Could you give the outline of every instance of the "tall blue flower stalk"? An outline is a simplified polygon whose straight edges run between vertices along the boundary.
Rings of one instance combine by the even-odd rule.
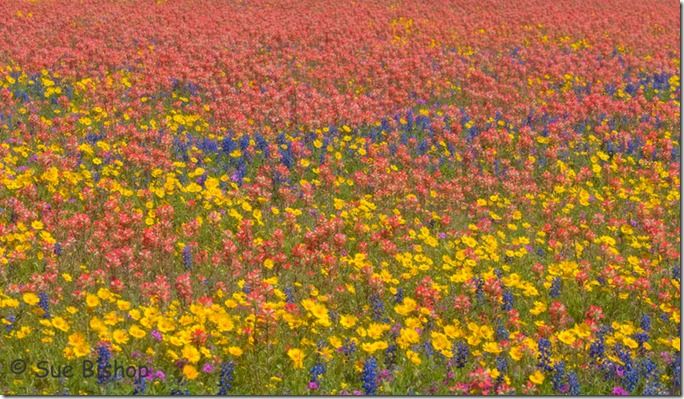
[[[377,392],[377,363],[375,358],[371,357],[372,358],[367,359],[364,365],[362,374],[363,388],[366,395],[375,395]]]
[[[234,380],[234,364],[232,361],[222,362],[219,378],[219,388],[218,395],[227,395],[232,388],[232,384]]]
[[[106,383],[109,379],[105,372],[110,366],[111,353],[109,349],[105,345],[101,345],[98,347],[97,370],[97,381],[100,385]]]

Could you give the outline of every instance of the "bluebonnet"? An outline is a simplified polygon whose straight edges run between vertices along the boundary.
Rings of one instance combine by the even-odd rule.
[[[624,365],[624,369],[623,382],[626,389],[631,392],[635,389],[639,381],[640,376],[637,368],[635,368],[629,351],[625,349],[622,345],[616,345],[615,350],[618,357]]]
[[[227,154],[229,154],[234,150],[238,147],[237,146],[233,141],[231,136],[230,135],[226,137],[222,141],[221,145],[222,151]]]
[[[634,335],[634,337],[641,347],[642,345],[643,347],[643,343],[647,342],[649,339],[650,338],[648,334],[646,333],[638,333]]]
[[[681,385],[681,357],[677,352],[677,354],[672,362],[671,367],[671,371],[673,382],[673,386],[676,392],[679,392]]]
[[[285,150],[281,149],[279,150],[281,157],[281,163],[289,169],[291,169],[295,162],[291,151],[291,147],[289,143],[287,145],[287,149]]]
[[[377,391],[377,364],[376,359],[372,357],[368,359],[364,364],[362,376],[363,386],[364,392],[368,395],[375,395]]]
[[[506,289],[503,293],[503,301],[502,308],[504,311],[508,311],[513,309],[514,301],[514,296],[512,292]]]
[[[387,368],[391,367],[396,363],[397,353],[398,348],[396,344],[390,344],[386,350],[385,351],[385,364]]]
[[[476,298],[478,302],[480,302],[484,300],[484,290],[483,292],[484,286],[484,282],[482,278],[478,277],[475,278],[476,290]]]
[[[291,304],[295,302],[294,293],[294,289],[291,287],[286,287],[284,290],[284,292],[286,296],[286,302]]]
[[[219,388],[218,395],[225,395],[231,390],[234,377],[234,364],[232,361],[222,362],[219,377]]]
[[[577,396],[580,395],[580,385],[579,383],[577,374],[573,371],[568,373],[568,386],[569,390],[568,393],[573,396]]]
[[[250,139],[248,135],[247,134],[243,134],[243,135],[241,138],[239,143],[241,150],[245,151],[248,147],[250,142]]]
[[[316,383],[317,383],[320,376],[325,373],[326,369],[325,365],[321,362],[317,362],[310,370],[310,381]]]
[[[657,366],[655,362],[651,359],[649,358],[645,358],[640,362],[640,366],[639,368],[641,373],[643,377],[647,379],[657,374]]]
[[[645,384],[642,392],[641,393],[645,396],[663,396],[668,394],[665,392],[660,384],[657,380],[650,380]]]
[[[44,313],[43,317],[46,318],[51,318],[50,312],[49,309],[49,301],[47,293],[43,292],[39,292],[39,302],[38,304],[40,308],[44,311]]]
[[[394,300],[397,304],[402,302],[404,298],[404,293],[403,288],[399,288],[394,296]]]
[[[554,373],[552,377],[552,382],[554,391],[561,392],[563,387],[563,383],[565,378],[565,363],[561,361],[555,364],[554,369]]]
[[[353,342],[346,339],[344,344],[341,349],[344,354],[348,356],[352,354],[356,350],[356,346]]]
[[[645,314],[644,314],[641,319],[640,326],[643,330],[647,332],[650,331],[651,327],[651,319],[649,315]]]
[[[54,244],[53,251],[55,255],[60,256],[62,253],[62,248],[61,244],[57,242],[57,243]]]
[[[562,282],[560,278],[561,277],[555,277],[552,282],[552,285],[550,289],[550,295],[552,298],[556,298],[560,296],[561,286]]]
[[[434,350],[432,345],[429,341],[425,341],[427,342],[424,342],[423,347],[424,351],[428,357],[430,357],[434,355]]]
[[[261,150],[267,158],[270,157],[270,152],[269,148],[268,143],[263,136],[259,133],[257,133],[255,137],[255,138],[257,149]]]
[[[6,317],[6,320],[9,321],[10,325],[9,323],[6,327],[6,331],[9,332],[13,329],[13,325],[16,321],[16,316],[12,315],[10,315]]]
[[[428,150],[428,144],[426,140],[424,139],[422,139],[419,144],[418,147],[418,153],[421,155],[425,154]]]
[[[624,382],[625,387],[628,391],[633,392],[637,385],[639,381],[640,377],[638,372],[636,368],[631,365],[625,367]]]
[[[140,395],[145,393],[146,387],[146,378],[142,376],[138,376],[135,381],[133,395]]]
[[[548,339],[542,338],[538,340],[538,349],[539,353],[538,360],[538,367],[550,372],[552,368],[550,364],[551,343]]]
[[[499,320],[497,324],[496,335],[497,340],[508,340],[510,334],[501,321]]]
[[[463,368],[465,365],[469,355],[469,349],[467,345],[459,341],[456,345],[455,354],[453,360],[457,368]]]
[[[192,267],[192,251],[191,246],[187,245],[185,245],[182,252],[183,263],[186,270],[190,270]]]
[[[508,363],[507,359],[505,355],[498,355],[496,359],[496,366],[497,370],[504,374],[508,368]]]
[[[110,367],[109,363],[111,358],[111,353],[109,349],[104,345],[100,345],[97,350],[98,354],[97,363],[97,380],[100,385],[108,381],[108,377],[105,374],[105,370]]]
[[[379,320],[381,319],[384,312],[384,304],[380,297],[375,294],[371,296],[370,300],[372,305],[373,311],[373,319],[375,320]]]

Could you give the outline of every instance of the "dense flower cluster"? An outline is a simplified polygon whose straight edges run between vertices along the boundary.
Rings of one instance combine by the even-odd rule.
[[[552,2],[544,0],[490,1],[198,1],[6,0],[0,6],[0,365],[24,358],[29,368],[22,376],[0,369],[0,394],[531,394],[610,394],[680,395],[680,64],[677,3],[612,1]],[[60,365],[91,361],[96,371],[131,365],[146,367],[144,376],[97,373],[96,378],[37,377],[37,362],[47,360]]]

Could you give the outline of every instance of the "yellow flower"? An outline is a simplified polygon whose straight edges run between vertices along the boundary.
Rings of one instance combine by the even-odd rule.
[[[270,270],[273,269],[274,265],[274,261],[272,259],[268,258],[266,259],[265,259],[263,263],[264,267]]]
[[[104,300],[108,300],[112,297],[112,293],[109,290],[104,288],[100,288],[97,292],[97,296],[101,299]]]
[[[538,315],[545,311],[547,307],[546,306],[545,304],[541,302],[535,301],[534,304],[535,305],[534,308],[530,310],[530,313],[536,316],[537,315]]]
[[[356,324],[357,320],[358,319],[354,316],[348,315],[342,315],[340,319],[340,322],[343,327],[347,329],[352,327]]]
[[[52,325],[56,328],[64,332],[66,332],[70,329],[68,324],[63,318],[59,317],[56,317],[52,319]]]
[[[293,349],[288,350],[287,355],[288,353],[288,356],[292,361],[295,368],[298,369],[303,368],[303,366],[304,352],[297,348],[293,348]]]
[[[545,378],[543,373],[541,371],[537,370],[534,373],[529,376],[529,380],[533,383],[537,385],[539,385],[543,383]]]
[[[98,306],[99,306],[100,302],[99,298],[95,295],[91,294],[87,294],[86,299],[86,303],[89,308],[94,308]]]
[[[369,343],[363,343],[361,346],[364,351],[372,354],[373,353],[380,350],[384,350],[388,348],[388,345],[386,341],[375,341],[377,342]]]
[[[163,318],[158,321],[157,326],[158,330],[164,333],[172,331],[175,329],[175,323],[169,319]]]
[[[563,331],[558,334],[558,338],[559,340],[567,345],[573,345],[576,340],[576,338],[573,333],[569,330],[564,330],[566,331]]]
[[[118,344],[125,344],[129,341],[129,337],[126,331],[122,329],[118,329],[114,331],[112,336],[114,341]]]
[[[394,308],[397,313],[403,316],[406,316],[417,308],[417,303],[413,299],[406,297],[400,305],[396,305]]]
[[[226,315],[224,315],[218,319],[217,325],[218,329],[223,332],[233,330],[234,326],[234,324],[231,319]]]
[[[514,346],[510,348],[509,354],[510,356],[513,360],[518,361],[522,358],[523,354],[522,349],[519,347],[521,346]]]
[[[185,345],[182,350],[182,356],[190,362],[193,363],[197,363],[200,359],[200,353],[194,346],[190,345]]]
[[[42,222],[38,220],[31,222],[31,224],[32,228],[36,230],[42,230],[44,226]]]
[[[499,371],[495,368],[488,370],[490,376],[495,379],[501,375]]]
[[[234,346],[232,346],[228,348],[228,352],[233,356],[238,357],[242,355],[243,354],[243,350],[241,348]]]
[[[16,337],[19,339],[22,339],[29,335],[31,332],[32,331],[30,327],[26,326],[22,326],[16,333]]]
[[[444,327],[444,333],[450,338],[457,338],[461,336],[462,336],[463,332],[457,327],[453,325],[448,325]]]
[[[78,345],[77,346],[73,348],[73,352],[76,357],[82,357],[86,356],[91,353],[89,352],[91,351],[89,346],[86,343]]]
[[[489,353],[498,354],[502,352],[501,348],[497,342],[488,342],[483,345],[483,349],[484,351]]]
[[[68,338],[68,342],[69,346],[73,348],[73,354],[77,357],[82,357],[90,354],[90,348],[87,343],[84,337],[81,333],[73,333]]]
[[[134,309],[130,311],[129,310],[129,315],[132,319],[137,320],[138,320],[141,318],[141,314],[139,310],[138,309]]]
[[[431,332],[432,343],[433,347],[439,352],[448,351],[451,349],[451,343],[445,334],[440,333],[436,332]]]
[[[638,347],[638,343],[633,339],[629,337],[623,337],[622,341],[624,345],[632,349],[637,349]]]
[[[145,331],[136,325],[133,325],[133,326],[129,328],[129,333],[134,337],[139,339],[144,337],[146,335]]]
[[[39,297],[36,295],[32,293],[24,293],[22,297],[23,301],[29,305],[36,305],[39,301]]]
[[[129,310],[131,306],[130,302],[122,300],[118,300],[117,303],[118,310],[125,311]]]
[[[196,368],[192,365],[187,364],[183,368],[183,373],[186,378],[190,380],[192,380],[196,379],[199,375],[199,373]]]
[[[406,353],[407,358],[414,364],[416,365],[420,365],[422,361],[421,360],[419,354],[413,351],[409,350]]]
[[[398,337],[397,342],[402,349],[406,349],[412,344],[418,343],[420,339],[419,335],[414,329],[410,328],[401,328],[399,339]]]
[[[379,339],[386,330],[389,330],[390,327],[386,325],[377,323],[370,323],[372,324],[368,327],[367,332],[368,336],[373,339]]]
[[[342,346],[342,342],[341,339],[336,336],[333,336],[328,339],[328,340],[333,348],[337,349],[341,347]]]

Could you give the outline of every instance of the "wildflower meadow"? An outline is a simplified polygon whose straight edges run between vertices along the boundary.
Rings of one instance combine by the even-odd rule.
[[[680,6],[675,1],[418,0],[0,0],[0,395],[681,395],[680,184],[681,151]]]

